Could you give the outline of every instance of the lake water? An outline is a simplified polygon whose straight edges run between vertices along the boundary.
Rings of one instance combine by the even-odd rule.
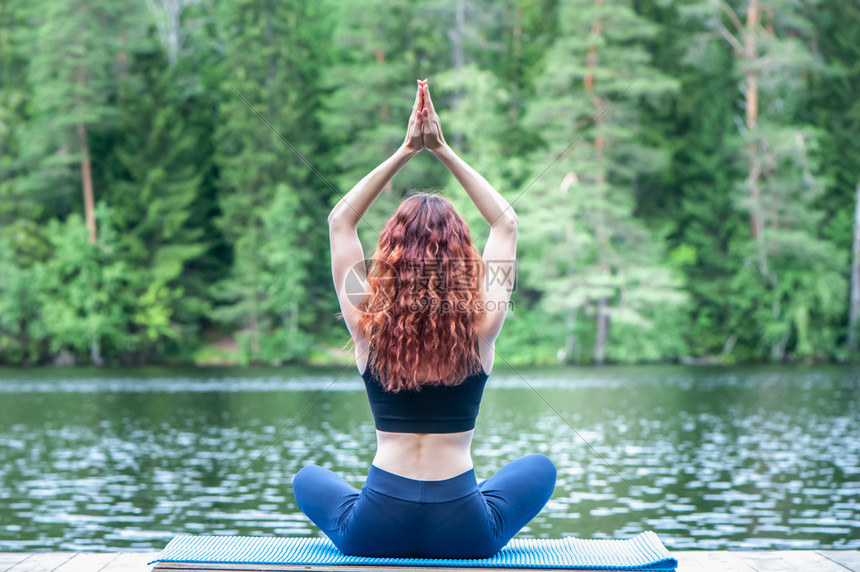
[[[835,366],[728,368],[670,367],[511,369],[497,362],[488,384],[476,429],[473,452],[477,476],[484,479],[505,463],[534,451],[548,455],[559,469],[555,493],[543,512],[520,533],[520,537],[628,537],[644,530],[655,530],[669,549],[713,549],[860,548],[860,368]],[[311,462],[337,471],[360,488],[376,447],[372,419],[357,368],[345,368],[195,369],[0,369],[0,551],[161,549],[176,533],[250,535],[322,535],[296,507],[290,483],[295,472]]]

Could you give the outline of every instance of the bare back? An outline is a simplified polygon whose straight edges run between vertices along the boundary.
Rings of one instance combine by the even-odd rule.
[[[386,432],[377,430],[377,452],[372,462],[376,467],[398,475],[417,480],[443,480],[459,475],[473,468],[471,456],[471,446],[474,430],[452,433],[427,434]],[[494,347],[485,342],[488,338],[482,330],[480,334],[479,351],[484,371],[489,375],[492,368],[494,356]],[[361,338],[356,344],[356,362],[360,373],[364,373],[368,359],[368,342]]]

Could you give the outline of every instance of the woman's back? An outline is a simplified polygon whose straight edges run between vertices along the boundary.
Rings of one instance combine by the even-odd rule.
[[[365,360],[363,376],[377,429],[377,451],[372,465],[391,473],[416,480],[439,480],[451,478],[471,469],[473,465],[470,452],[475,420],[488,376],[482,365],[480,372],[453,386],[430,386],[418,392],[406,391],[386,394]],[[363,355],[371,353],[369,349]]]

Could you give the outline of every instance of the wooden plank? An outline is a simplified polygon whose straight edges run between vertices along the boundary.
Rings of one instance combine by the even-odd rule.
[[[776,572],[789,571],[844,572],[851,571],[860,572],[860,551],[836,550],[758,551],[670,551],[679,562],[678,572]],[[144,572],[149,569],[146,564],[158,557],[159,552],[135,553],[0,553],[0,572]],[[224,572],[231,570],[242,572],[315,572],[325,570],[335,570],[339,572],[380,572],[381,566],[332,566],[286,565],[281,566],[173,563],[158,563],[152,570],[158,572],[162,571],[205,572]],[[384,567],[387,572],[463,572],[464,568],[448,567]],[[500,572],[536,572],[536,569],[497,569]]]
[[[123,552],[118,555],[116,559],[112,561],[99,572],[145,572],[151,568],[147,566],[147,563],[155,560],[161,552]]]
[[[71,552],[49,552],[47,553],[36,553],[32,554],[27,558],[9,568],[9,572],[52,572],[67,561],[71,559],[76,554]]]
[[[716,564],[701,557],[703,551],[672,551],[670,554],[678,560],[678,565],[677,572],[726,572],[725,566],[721,564]]]
[[[817,550],[816,552],[825,558],[831,561],[839,564],[852,571],[860,571],[860,551],[842,550]]]
[[[700,550],[702,551],[669,551],[679,562],[678,572],[753,572],[755,569],[738,556],[738,552]]]
[[[56,569],[55,572],[99,572],[104,569],[119,556],[119,553],[77,553],[74,557]]]
[[[818,572],[845,572],[845,568],[809,550],[790,550],[788,551],[752,551],[744,553],[742,559],[756,570],[762,572],[788,572],[800,570],[814,570]]]
[[[671,553],[679,562],[677,572],[722,572],[740,570],[747,572],[754,570],[758,572],[815,570],[817,572],[846,572],[850,570],[860,572],[860,551],[824,551],[790,550],[788,551],[672,551]]]
[[[13,565],[17,564],[31,555],[30,553],[0,553],[0,572],[7,572]]]

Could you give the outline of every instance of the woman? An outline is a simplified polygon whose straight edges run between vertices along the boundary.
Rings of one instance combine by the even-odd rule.
[[[491,227],[483,258],[493,262],[492,276],[511,277],[516,250],[517,218],[507,201],[482,177],[453,152],[445,141],[426,81],[420,81],[404,144],[389,158],[358,183],[334,208],[329,217],[333,277],[343,316],[356,347],[356,363],[363,378],[376,424],[377,451],[361,492],[327,469],[307,465],[294,477],[293,488],[298,506],[345,554],[382,557],[481,558],[493,556],[546,505],[555,487],[556,469],[546,456],[533,454],[514,461],[478,484],[469,450],[482,393],[493,364],[495,342],[504,321],[511,288],[505,279],[484,284],[486,269],[470,238],[468,227],[446,199],[430,194],[412,195],[401,204],[381,234],[368,280],[369,288],[357,305],[345,288],[348,273],[364,274],[364,256],[357,234],[358,222],[390,179],[415,155],[425,148],[441,160],[461,184]]]

